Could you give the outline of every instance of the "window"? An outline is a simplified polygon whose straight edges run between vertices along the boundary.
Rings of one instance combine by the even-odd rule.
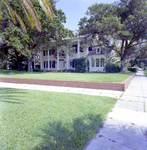
[[[88,50],[91,51],[92,51],[92,47],[89,47]]]
[[[97,53],[100,53],[100,48],[97,48]]]
[[[52,52],[53,51],[49,50],[49,54],[51,57]]]
[[[43,56],[48,56],[48,50],[43,50]]]
[[[70,60],[70,67],[73,68],[74,68],[74,64],[73,60]]]
[[[99,67],[99,58],[96,58],[96,67]]]
[[[92,56],[91,61],[91,67],[94,67],[94,58]]]
[[[64,56],[65,55],[63,50],[59,52],[59,56]]]
[[[43,52],[43,56],[45,56],[45,49]]]
[[[48,61],[46,61],[46,68],[48,68]]]
[[[50,69],[51,67],[51,60],[50,62]]]
[[[44,62],[44,69],[45,67],[45,60]]]
[[[48,50],[46,50],[45,53],[46,56],[48,56]]]
[[[73,49],[76,54],[77,52],[77,44],[75,44],[74,46],[73,44]]]
[[[101,67],[104,67],[104,58],[101,58]]]
[[[63,62],[63,68],[65,68],[65,62]]]
[[[55,61],[52,61],[52,68],[55,68]]]

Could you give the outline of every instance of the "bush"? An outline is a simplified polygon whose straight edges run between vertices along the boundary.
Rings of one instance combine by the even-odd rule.
[[[7,69],[7,63],[5,61],[0,67],[0,69]]]
[[[118,64],[112,63],[108,63],[105,68],[105,71],[108,73],[116,73],[120,72],[120,68]]]
[[[60,69],[58,70],[56,71],[58,72],[62,72],[62,70]]]
[[[74,59],[75,71],[75,72],[82,73],[86,72],[86,58],[76,58],[78,59]]]
[[[128,71],[134,72],[134,73],[138,72],[138,69],[140,68],[136,67],[128,67]]]
[[[42,72],[44,71],[39,68],[35,68],[34,70],[33,68],[33,72]]]

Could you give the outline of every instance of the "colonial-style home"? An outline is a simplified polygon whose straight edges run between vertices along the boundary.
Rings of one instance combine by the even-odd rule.
[[[85,50],[84,51],[80,50],[80,41],[83,40],[84,37],[82,36],[78,36],[72,39],[73,47],[74,50],[72,52],[66,51],[63,50],[59,52],[58,51],[47,49],[49,50],[43,50],[40,52],[41,60],[41,69],[45,70],[46,71],[54,71],[68,69],[74,69],[74,61],[72,61],[76,58],[80,58],[83,57],[87,59],[87,70],[90,72],[104,72],[105,63],[107,60],[106,53],[110,53],[111,51],[112,50],[107,50],[103,48],[98,46],[90,47]]]

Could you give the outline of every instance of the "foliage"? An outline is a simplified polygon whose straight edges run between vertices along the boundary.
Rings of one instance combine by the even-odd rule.
[[[138,50],[137,50],[140,45],[147,42],[147,28],[146,24],[147,20],[147,4],[146,0],[120,0],[120,1],[112,3],[113,4],[105,4],[101,3],[101,4],[96,3],[88,8],[88,10],[86,14],[88,17],[84,17],[80,19],[79,26],[80,34],[84,35],[88,35],[87,38],[91,37],[94,38],[94,42],[95,44],[100,46],[104,46],[111,49],[115,51],[118,57],[119,56],[120,57],[121,65],[121,72],[125,72],[125,63],[126,59],[130,57],[134,52],[140,53],[137,51],[142,51],[142,49]]]
[[[5,62],[4,61],[0,67],[0,69],[7,69],[7,63]]]
[[[19,3],[15,3],[17,2],[16,0],[12,2],[16,4],[21,6],[23,11],[25,14],[28,20],[29,20],[30,26],[32,28],[34,27],[34,23],[35,25],[39,31],[41,31],[41,27],[39,19],[37,14],[31,1],[29,0],[20,0],[18,1]],[[14,24],[17,24],[16,19],[16,17],[19,22],[23,30],[26,32],[26,28],[24,23],[20,16],[16,13],[17,12],[13,10],[13,7],[11,7],[11,3],[12,1],[11,0],[5,1],[7,0],[1,0],[2,3],[0,3],[0,5],[3,4],[4,4],[4,5],[7,9],[9,13],[11,16],[12,20]],[[41,7],[44,11],[45,12],[47,17],[51,20],[53,19],[54,15],[50,2],[47,0],[38,0],[39,3]],[[0,18],[2,18],[1,13],[0,14]],[[1,6],[0,8],[1,10]]]
[[[120,68],[118,64],[116,63],[107,63],[105,67],[105,71],[108,73],[116,73],[120,72]]]
[[[69,73],[75,72],[75,69],[65,69],[61,71],[64,72],[71,72]]]
[[[22,66],[21,64],[23,60],[27,58],[28,63],[28,71],[31,72],[32,70],[32,64],[34,56],[39,56],[41,50],[46,49],[58,50],[58,47],[60,47],[64,46],[69,47],[70,45],[70,40],[63,40],[66,36],[70,36],[69,37],[73,35],[71,31],[65,28],[64,27],[62,23],[66,23],[66,18],[64,12],[63,13],[61,9],[57,10],[53,1],[51,0],[50,4],[55,15],[53,21],[49,20],[46,14],[42,9],[37,1],[33,0],[31,1],[34,6],[34,8],[38,15],[40,22],[41,22],[42,32],[39,32],[35,29],[29,28],[31,27],[27,24],[26,23],[27,29],[27,33],[22,32],[18,23],[15,27],[10,20],[8,15],[6,12],[6,16],[3,17],[2,20],[6,26],[2,25],[3,34],[1,35],[4,43],[8,44],[11,48],[8,53],[9,57],[15,57],[15,60],[20,60],[19,64],[20,68]],[[16,11],[20,14],[22,19],[26,21],[27,21],[27,19],[25,15],[23,15],[23,8],[17,3],[10,0],[11,7],[16,9]],[[21,70],[23,69],[18,69]]]
[[[134,72],[134,73],[138,72],[138,69],[140,68],[136,67],[131,67],[127,69],[129,70],[128,71]]]
[[[86,58],[76,58],[75,60],[74,58],[75,72],[82,73],[86,72]]]
[[[33,72],[42,72],[44,71],[39,68],[35,68],[34,70],[33,68]]]

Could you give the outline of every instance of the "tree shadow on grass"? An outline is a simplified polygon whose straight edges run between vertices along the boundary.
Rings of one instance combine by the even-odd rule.
[[[98,129],[102,124],[102,120],[100,115],[96,115],[90,114],[92,115],[89,115],[75,119],[71,125],[64,125],[60,122],[55,122],[51,124],[50,124],[42,130],[42,135],[36,135],[42,138],[42,142],[34,149],[37,150],[78,150],[82,150],[87,145],[90,140],[94,136],[97,131],[98,133]]]
[[[26,92],[23,92],[23,91],[19,89],[5,88],[0,88],[0,102],[12,103],[17,104],[23,104],[24,100],[23,99],[23,103],[22,100],[19,98],[21,98],[21,94],[23,94],[23,97]],[[17,93],[18,95],[19,96],[16,95]]]

